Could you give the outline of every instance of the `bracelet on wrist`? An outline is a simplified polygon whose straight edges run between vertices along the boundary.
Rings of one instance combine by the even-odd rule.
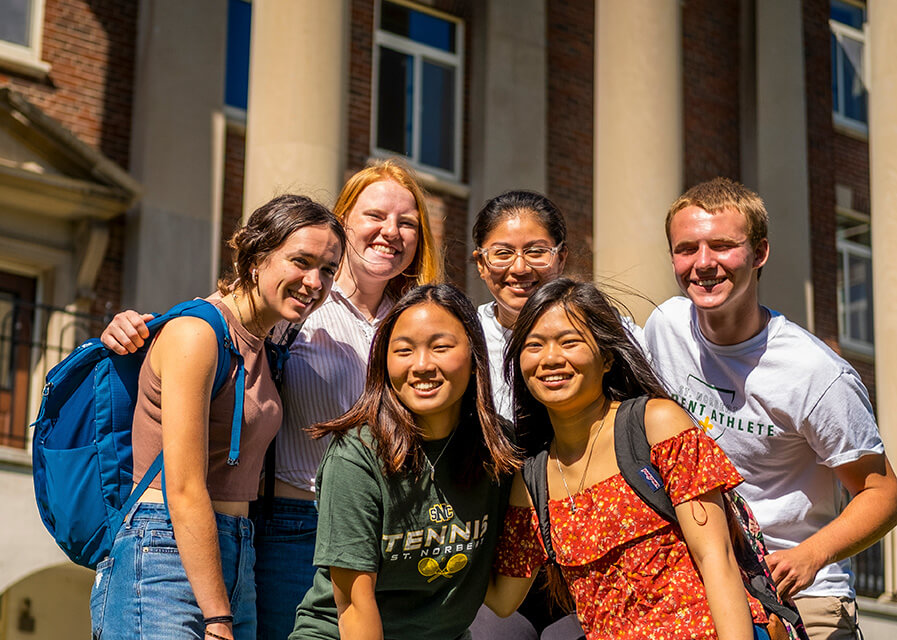
[[[233,624],[234,619],[233,615],[220,615],[218,616],[207,617],[203,619],[204,626],[208,626],[212,624],[220,623],[227,624]]]
[[[207,628],[205,631],[205,635],[213,638],[217,640],[229,640],[229,639],[225,637],[210,631]]]

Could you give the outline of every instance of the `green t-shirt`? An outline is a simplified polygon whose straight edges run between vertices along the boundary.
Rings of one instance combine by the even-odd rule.
[[[472,487],[457,486],[449,472],[467,449],[462,441],[451,442],[436,465],[435,479],[431,480],[429,468],[419,474],[400,473],[387,477],[377,456],[369,429],[365,426],[359,435],[355,430],[329,445],[317,476],[319,517],[314,562],[319,567],[312,586],[298,608],[293,640],[340,638],[329,568],[333,566],[377,574],[375,593],[386,640],[450,640],[463,634],[472,622],[484,599],[510,483],[497,484],[486,474]],[[423,443],[430,461],[436,461],[448,439]]]

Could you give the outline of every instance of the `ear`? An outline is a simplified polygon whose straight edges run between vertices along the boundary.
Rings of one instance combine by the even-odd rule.
[[[566,243],[564,245],[558,253],[558,269],[559,273],[563,273],[568,255],[568,251]]]
[[[754,250],[754,256],[753,267],[758,269],[764,266],[768,259],[770,250],[769,243],[767,238],[763,238]]]
[[[486,282],[490,281],[489,280],[489,269],[485,262],[485,259],[475,250],[472,254],[475,260],[479,277]]]

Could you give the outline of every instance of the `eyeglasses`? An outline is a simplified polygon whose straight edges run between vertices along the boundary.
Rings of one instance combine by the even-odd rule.
[[[554,247],[534,246],[519,250],[499,246],[486,248],[477,248],[477,254],[482,256],[488,266],[497,269],[504,269],[510,267],[520,256],[527,266],[534,269],[544,269],[550,267],[556,256],[563,246],[563,242]]]

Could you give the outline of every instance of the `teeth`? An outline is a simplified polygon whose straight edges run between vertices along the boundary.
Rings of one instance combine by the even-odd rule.
[[[545,376],[540,379],[545,382],[549,382],[560,381],[568,379],[570,376],[563,374],[555,374],[553,375]]]
[[[714,279],[710,279],[698,280],[697,283],[700,286],[707,287],[711,287],[724,281],[726,278],[716,278]]]
[[[307,305],[314,301],[314,297],[308,295],[304,295],[297,292],[291,291],[290,296],[297,300],[301,303]]]
[[[417,390],[422,390],[424,391],[431,390],[440,386],[441,386],[441,382],[417,382],[410,385]]]
[[[391,256],[396,254],[398,252],[394,248],[386,245],[372,244],[371,248],[375,251],[382,254]]]

